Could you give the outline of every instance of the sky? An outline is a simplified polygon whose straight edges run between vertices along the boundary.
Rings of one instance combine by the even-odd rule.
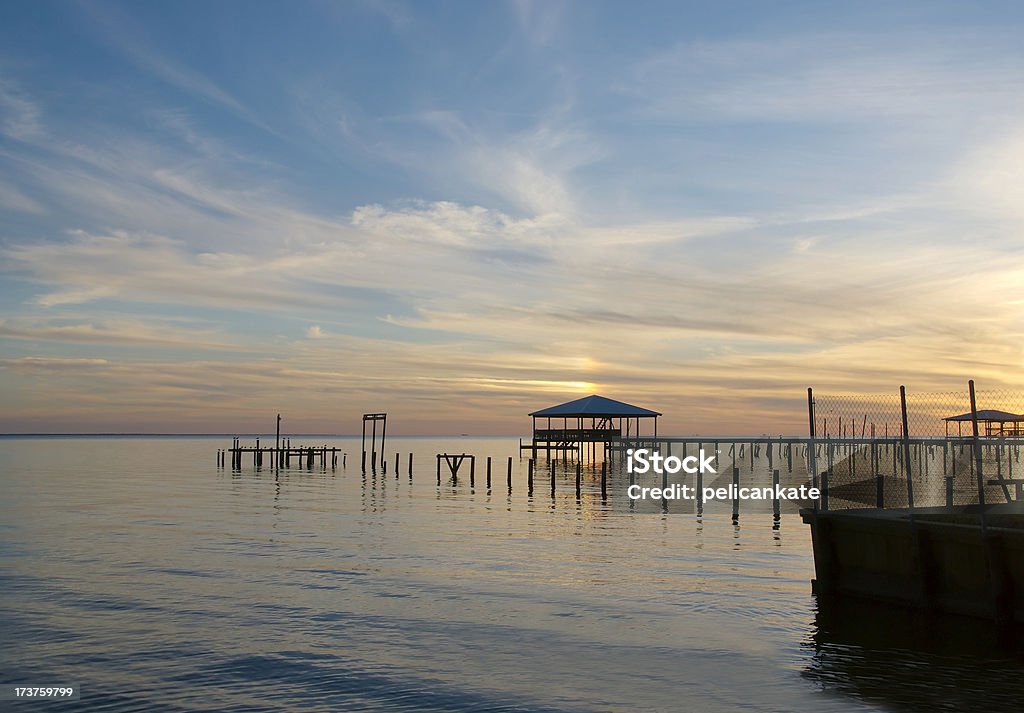
[[[7,2],[0,13],[0,432],[269,432],[279,412],[288,432],[358,433],[362,412],[389,412],[389,433],[526,434],[529,411],[595,393],[662,411],[662,433],[803,433],[807,387],[830,394],[962,389],[970,377],[986,388],[1024,388],[1024,42],[1024,5],[1008,2],[375,2]]]

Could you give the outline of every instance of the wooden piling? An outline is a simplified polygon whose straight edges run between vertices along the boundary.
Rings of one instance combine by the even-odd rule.
[[[512,489],[512,458],[510,455],[507,460],[507,482],[508,492],[511,493]],[[532,468],[532,458],[531,460],[531,470]]]
[[[410,451],[408,459],[408,475],[411,481],[413,473],[413,453]]]
[[[555,475],[557,459],[551,462],[550,480],[550,484],[551,496],[555,497],[556,477]]]
[[[739,467],[734,466],[732,470],[733,497],[732,504],[732,517],[733,521],[738,520],[740,510],[739,487]]]
[[[440,469],[441,461],[441,456],[439,453],[436,457],[437,475],[437,485],[439,486],[441,483],[441,473]]]
[[[602,461],[601,478],[601,496],[603,500],[607,498],[607,461]]]
[[[473,488],[475,481],[475,456],[470,456],[471,469],[470,472],[470,484]]]
[[[534,459],[530,458],[528,462],[528,479],[527,483],[528,489],[528,495],[532,497],[533,493]]]
[[[778,497],[778,493],[780,481],[780,473],[778,469],[774,469],[772,473],[773,501],[773,515],[776,520],[778,520],[780,516],[781,510],[780,498]]]
[[[578,460],[576,466],[576,479],[575,483],[576,489],[576,497],[578,500],[581,496],[581,473],[582,469],[581,464]]]
[[[395,456],[395,464],[394,471],[396,479],[399,477],[400,463],[400,453],[396,451]]]
[[[491,456],[488,456],[486,462],[486,487],[489,491],[491,488],[491,469],[492,461]]]
[[[696,476],[696,496],[697,514],[701,516],[703,509],[703,469],[698,469]]]

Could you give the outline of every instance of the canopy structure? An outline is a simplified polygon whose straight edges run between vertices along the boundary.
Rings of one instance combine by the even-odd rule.
[[[1024,436],[1024,415],[1012,413],[1000,410],[988,409],[983,409],[976,412],[979,425],[983,425],[985,436]],[[946,423],[946,435],[949,436],[949,423],[956,422],[958,426],[958,435],[962,435],[962,427],[965,422],[972,422],[974,418],[973,413],[969,412],[961,415],[947,417],[943,419]]]
[[[597,417],[606,418],[629,417],[659,417],[661,413],[597,395],[591,395],[585,397],[530,413],[531,417],[555,417],[560,418]]]
[[[529,413],[533,420],[533,435],[531,443],[522,447],[532,449],[535,458],[538,449],[544,450],[550,459],[551,449],[565,453],[570,449],[579,450],[585,444],[609,443],[624,438],[641,438],[641,423],[651,423],[648,436],[657,438],[657,419],[662,413],[597,395],[591,395],[585,397]],[[591,445],[591,452],[597,450]],[[539,426],[538,419],[542,420]]]

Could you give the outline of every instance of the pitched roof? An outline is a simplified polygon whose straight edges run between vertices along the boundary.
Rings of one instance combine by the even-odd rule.
[[[1015,414],[999,410],[984,409],[977,411],[977,418],[980,421],[997,422],[1024,422],[1024,415]],[[968,412],[957,416],[945,417],[945,421],[972,421],[972,413]]]
[[[530,413],[529,415],[535,417],[650,417],[663,415],[661,413],[597,395],[592,395]]]

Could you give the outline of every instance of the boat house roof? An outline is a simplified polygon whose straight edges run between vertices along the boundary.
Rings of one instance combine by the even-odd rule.
[[[984,422],[1004,423],[1007,422],[1024,422],[1024,415],[1016,414],[1000,410],[985,409],[977,411],[977,420]],[[971,421],[973,417],[971,412],[963,414],[944,418],[945,421]]]
[[[531,417],[660,417],[661,413],[597,395],[591,395],[585,397],[530,413]]]

